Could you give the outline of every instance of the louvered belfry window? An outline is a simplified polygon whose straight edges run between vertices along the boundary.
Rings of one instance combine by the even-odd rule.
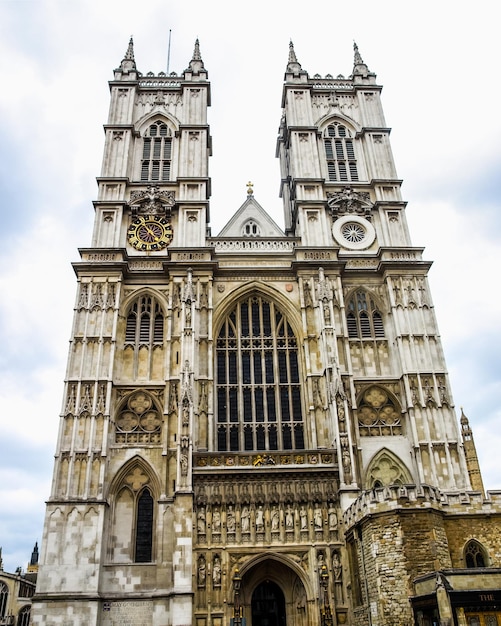
[[[347,322],[348,336],[351,338],[385,338],[382,316],[370,294],[364,291],[360,290],[352,295],[347,304]]]
[[[259,295],[253,295],[241,300],[226,318],[218,335],[216,355],[217,433],[217,449],[221,451],[244,451],[305,449],[297,340],[285,315],[270,301]]]
[[[335,123],[328,126],[324,138],[324,144],[327,163],[328,180],[333,181],[346,182],[359,180],[354,147],[354,141],[349,130],[343,124]]]
[[[162,309],[152,296],[143,296],[134,302],[129,311],[126,322],[125,341],[126,345],[158,345],[163,343],[164,323],[164,318]]]
[[[171,132],[165,123],[158,121],[149,126],[143,141],[143,151],[141,165],[141,181],[149,181],[153,182],[170,180],[172,152],[172,141]]]

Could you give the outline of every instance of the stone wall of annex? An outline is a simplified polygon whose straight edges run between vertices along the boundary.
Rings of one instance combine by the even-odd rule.
[[[415,595],[414,582],[418,577],[438,571],[466,567],[464,559],[464,546],[472,538],[482,544],[488,555],[488,567],[499,567],[501,551],[501,510],[499,494],[493,494],[485,500],[477,493],[463,493],[445,494],[429,488],[395,487],[364,492],[346,512],[344,518],[347,540],[355,544],[362,583],[361,588],[362,603],[354,609],[355,626],[397,626],[414,623],[409,598]]]

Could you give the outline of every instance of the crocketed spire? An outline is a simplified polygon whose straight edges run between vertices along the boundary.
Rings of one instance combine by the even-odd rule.
[[[287,72],[297,73],[301,70],[301,66],[297,59],[295,52],[294,47],[292,39],[289,44],[289,53],[287,67]]]
[[[205,71],[204,64],[201,55],[200,51],[200,47],[198,37],[195,42],[194,50],[193,54],[192,59],[189,64],[188,71],[194,75],[198,75],[202,70]]]
[[[134,55],[134,50],[133,39],[131,35],[125,55],[120,64],[120,69],[125,72],[128,72],[132,70],[136,70],[136,67]]]

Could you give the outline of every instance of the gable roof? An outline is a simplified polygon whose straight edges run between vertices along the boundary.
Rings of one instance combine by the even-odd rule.
[[[285,233],[280,228],[256,200],[252,194],[249,194],[246,200],[221,230],[217,236],[219,238],[238,238],[246,236],[244,232],[244,227],[249,221],[257,226],[257,234],[253,235],[247,235],[256,238],[266,238],[285,237]]]

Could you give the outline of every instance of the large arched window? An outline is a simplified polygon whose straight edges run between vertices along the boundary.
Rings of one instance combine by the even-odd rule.
[[[17,624],[17,626],[29,626],[30,621],[30,617],[31,607],[29,606],[24,606],[19,612]]]
[[[221,451],[237,451],[305,449],[297,341],[286,316],[270,301],[259,295],[252,295],[240,301],[224,320],[217,339],[216,365],[217,421],[217,449]]]
[[[149,563],[154,561],[154,528],[157,509],[155,495],[159,491],[154,487],[155,480],[146,464],[139,458],[129,463],[118,478],[116,485],[112,487],[112,493],[116,493],[112,500],[112,523],[110,527],[110,553],[111,561],[115,563]]]
[[[467,568],[481,568],[487,566],[487,559],[485,551],[479,542],[475,540],[471,540],[466,544],[464,552],[465,562]]]
[[[8,588],[6,584],[2,582],[0,582],[0,618],[4,618],[6,614],[8,601]]]
[[[329,181],[357,181],[359,180],[353,140],[351,131],[345,126],[337,122],[328,126],[324,134],[324,146],[327,163],[328,177]]]
[[[384,338],[384,330],[382,316],[376,305],[374,300],[370,294],[362,290],[358,290],[349,299],[347,305],[347,320],[348,336],[351,338]]]
[[[149,126],[143,139],[143,150],[141,164],[141,181],[170,181],[172,150],[172,142],[171,131],[164,122],[158,121]]]

